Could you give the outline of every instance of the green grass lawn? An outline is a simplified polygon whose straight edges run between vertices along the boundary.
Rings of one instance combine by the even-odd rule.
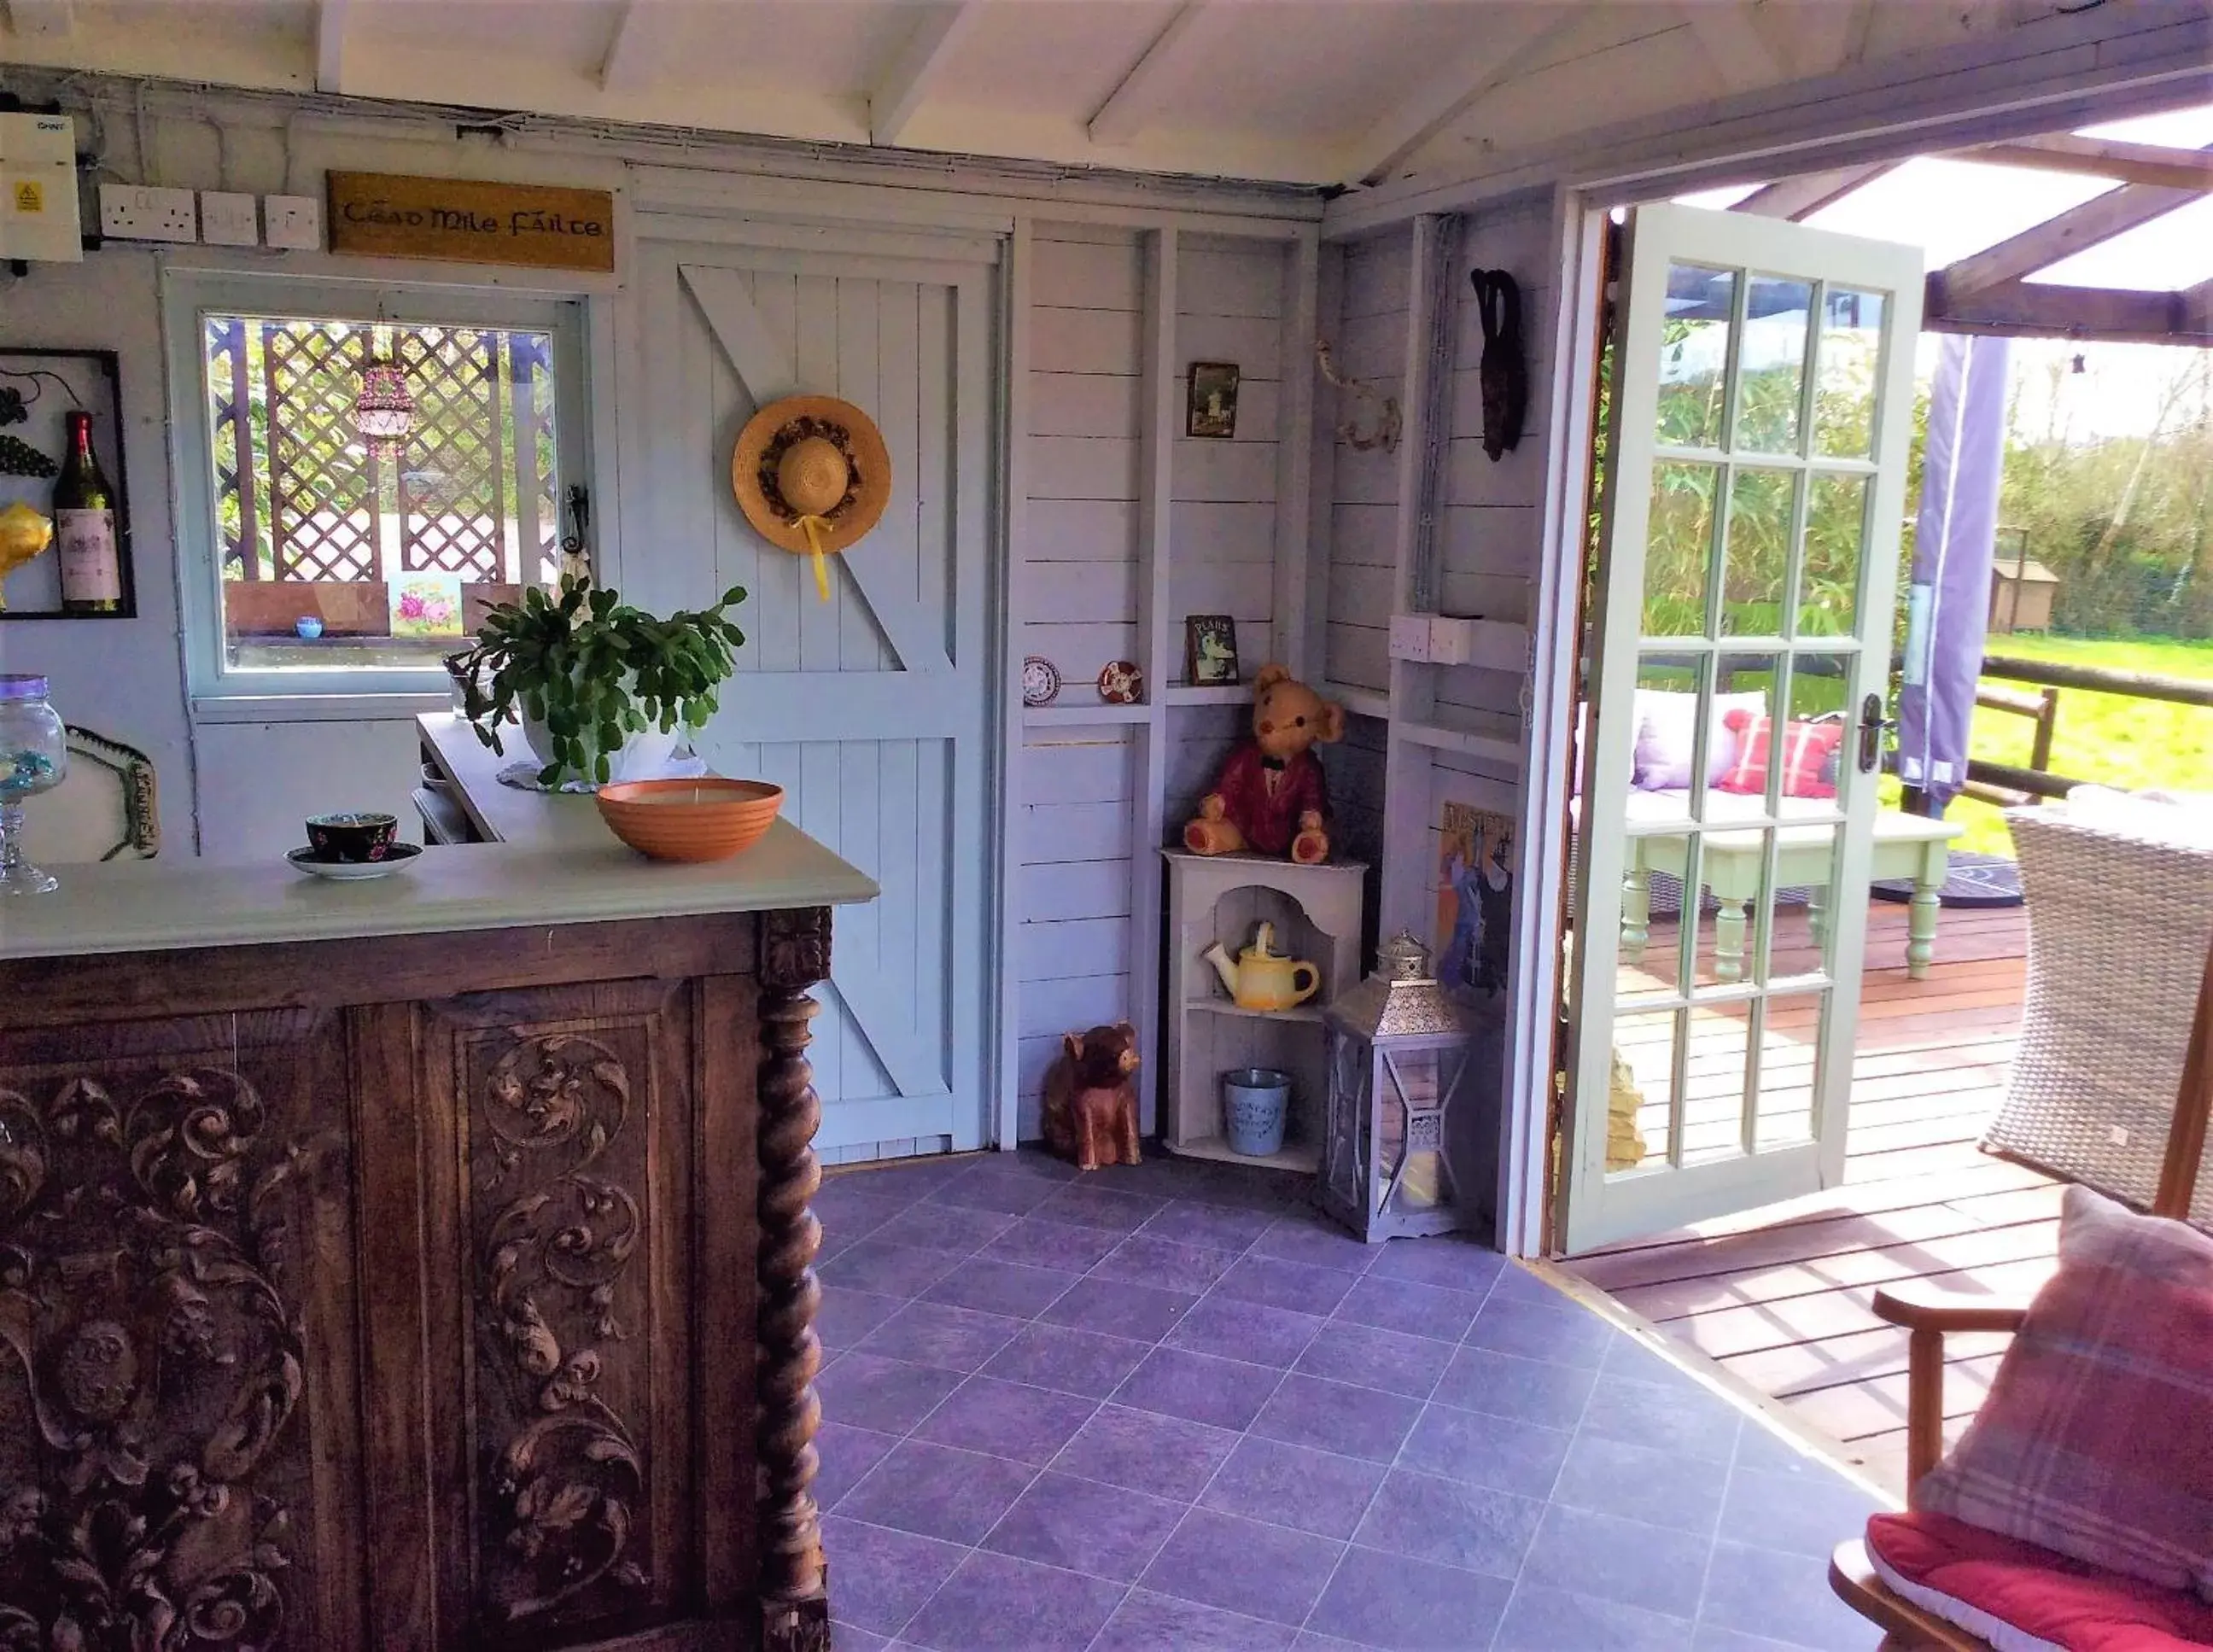
[[[2129,789],[2154,787],[2213,792],[2213,709],[2134,699],[2072,688],[2061,688],[2050,769],[2059,775]],[[2162,640],[2101,640],[2018,635],[1990,638],[1990,655],[2213,681],[2213,643]],[[2028,718],[1978,707],[1972,723],[1972,753],[1976,759],[2027,765],[2034,728]],[[2010,855],[2010,839],[1999,810],[1962,796],[1946,813],[1967,828],[1954,849]],[[1985,678],[1986,682],[2026,692],[2037,692],[2033,685]],[[1894,803],[1898,783],[1886,777],[1883,800]]]

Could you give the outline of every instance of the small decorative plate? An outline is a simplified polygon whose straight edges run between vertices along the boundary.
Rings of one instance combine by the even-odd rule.
[[[316,877],[336,881],[363,881],[381,877],[408,867],[424,853],[421,845],[395,842],[389,846],[385,859],[375,862],[350,863],[330,862],[316,859],[313,849],[304,846],[288,851],[286,858],[296,869]]]
[[[1143,693],[1142,671],[1135,662],[1115,660],[1102,669],[1097,680],[1098,691],[1102,700],[1113,704],[1135,704],[1141,700]]]
[[[1052,704],[1062,687],[1062,676],[1052,661],[1043,656],[1031,655],[1025,658],[1022,669],[1022,698],[1025,707],[1040,707]]]

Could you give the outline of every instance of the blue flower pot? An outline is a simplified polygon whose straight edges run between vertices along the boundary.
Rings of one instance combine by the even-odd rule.
[[[1227,1071],[1222,1076],[1225,1134],[1230,1150],[1243,1156],[1272,1156],[1283,1148],[1290,1090],[1289,1075],[1277,1069],[1247,1068]]]

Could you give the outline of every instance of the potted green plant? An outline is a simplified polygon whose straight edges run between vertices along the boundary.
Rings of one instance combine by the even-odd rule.
[[[463,686],[466,715],[483,743],[503,754],[500,723],[518,717],[527,742],[541,764],[540,783],[552,785],[574,777],[604,784],[619,773],[665,762],[679,739],[703,727],[716,708],[716,689],[735,670],[735,651],[746,639],[724,611],[746,599],[743,588],[733,587],[709,608],[656,619],[586,579],[564,573],[555,593],[532,587],[519,603],[498,603],[489,611],[473,647],[454,663]]]

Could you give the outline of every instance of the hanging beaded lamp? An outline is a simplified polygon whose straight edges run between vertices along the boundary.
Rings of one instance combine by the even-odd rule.
[[[375,448],[393,451],[412,430],[417,408],[400,366],[388,357],[372,359],[364,366],[353,410],[357,430]]]

